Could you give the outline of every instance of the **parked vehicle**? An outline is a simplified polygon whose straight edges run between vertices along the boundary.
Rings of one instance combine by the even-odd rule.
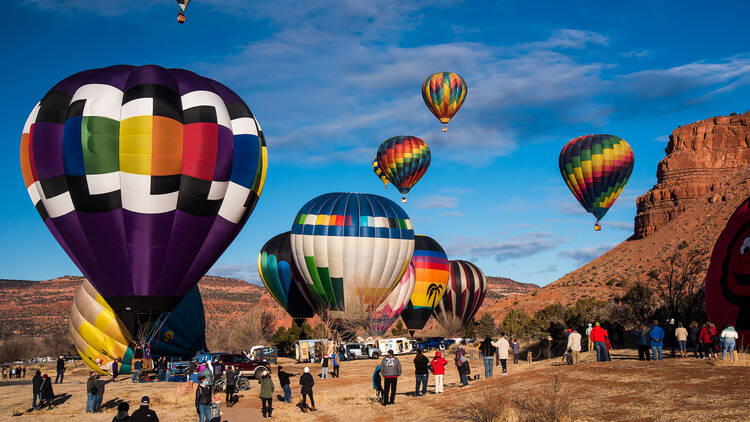
[[[429,350],[443,350],[447,347],[446,344],[446,339],[442,337],[431,337],[417,342],[417,344],[420,349]]]
[[[200,353],[197,360],[198,362],[215,361],[217,358],[223,367],[234,366],[240,373],[240,377],[249,377],[257,379],[260,379],[262,371],[270,370],[270,363],[266,360],[256,360],[248,358],[246,355],[242,354],[218,353]]]
[[[322,358],[322,354],[327,352],[329,345],[330,341],[327,339],[306,339],[302,340],[298,340],[295,346],[295,355],[297,362],[319,362]]]
[[[270,346],[256,345],[251,348],[249,352],[250,357],[255,360],[265,360],[276,365],[278,357],[277,348],[274,346]]]
[[[365,359],[372,358],[371,352],[377,352],[379,358],[380,354],[379,351],[374,345],[369,347],[362,343],[345,343],[339,347],[339,352],[342,361],[345,360],[350,360]]]
[[[404,337],[398,338],[382,339],[374,340],[381,355],[387,354],[389,350],[393,350],[395,355],[411,353],[416,352],[416,350],[413,346],[412,341]]]

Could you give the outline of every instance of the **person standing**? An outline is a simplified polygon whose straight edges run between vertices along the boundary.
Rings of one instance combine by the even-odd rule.
[[[732,325],[728,325],[721,333],[721,338],[723,339],[722,356],[722,360],[725,360],[727,352],[728,351],[731,358],[734,363],[735,360],[734,355],[735,343],[738,338],[738,333]]]
[[[64,382],[63,381],[63,380],[65,369],[65,361],[63,357],[64,356],[59,356],[56,367],[57,373],[55,381],[55,384]]]
[[[494,359],[497,348],[493,344],[492,340],[488,334],[480,345],[480,350],[483,356],[484,370],[484,374],[485,378],[489,378],[493,376],[493,369],[495,365]]]
[[[336,351],[334,351],[331,356],[332,360],[333,372],[333,377],[338,378],[339,378],[340,354]]]
[[[22,377],[25,378],[26,374],[26,367],[23,367],[22,372]]]
[[[435,394],[443,393],[444,381],[445,368],[448,362],[441,355],[441,351],[437,350],[433,359],[431,362],[432,371],[434,375],[435,379]]]
[[[260,391],[259,396],[261,400],[262,404],[262,413],[264,418],[271,418],[273,410],[272,403],[274,389],[274,385],[270,375],[269,371],[265,370],[262,374],[260,380],[258,381],[260,385]]]
[[[384,383],[383,406],[394,404],[397,387],[397,379],[401,374],[402,370],[400,362],[394,355],[393,350],[389,350],[387,356],[381,361],[381,372],[384,379]]]
[[[120,402],[117,407],[117,413],[111,422],[129,422],[131,419],[128,414],[129,408],[129,404],[126,402]]]
[[[685,359],[687,356],[686,346],[687,342],[688,332],[684,327],[682,322],[678,322],[678,326],[675,330],[675,337],[679,347],[680,357]]]
[[[379,364],[373,373],[372,379],[373,383],[373,388],[376,393],[376,399],[382,402],[383,393],[381,377],[381,368]]]
[[[116,358],[112,363],[111,369],[112,371],[112,382],[116,382],[116,380],[119,374],[119,358]]]
[[[328,355],[323,355],[321,361],[321,378],[323,379],[327,379],[328,377],[328,369],[330,359]]]
[[[455,352],[454,362],[462,384],[463,386],[468,385],[468,380],[464,378],[463,369],[463,362],[462,358],[464,358],[465,352],[462,347],[458,347]]]
[[[198,385],[195,396],[195,403],[196,411],[199,417],[199,422],[210,422],[210,414],[212,398],[212,389],[208,384],[206,378],[201,376],[199,379]]]
[[[300,377],[299,384],[300,382],[301,387],[302,403],[301,408],[304,413],[309,409],[313,411],[316,411],[313,392],[314,380],[312,376],[309,372],[309,367],[305,367],[303,373]],[[310,399],[310,403],[311,407],[307,407],[307,397],[311,398]]]
[[[143,365],[141,359],[136,359],[134,363],[133,364],[133,368],[131,376],[131,381],[134,383],[138,382],[143,368]]]
[[[95,385],[94,389],[95,393],[94,395],[93,412],[97,413],[101,411],[101,407],[103,400],[103,396],[105,388],[105,382],[97,374],[95,377]]]
[[[699,327],[697,321],[692,321],[689,326],[689,339],[693,346],[694,358],[699,358],[699,352],[700,344],[698,340],[699,331]]]
[[[95,398],[97,393],[96,384],[96,372],[90,372],[90,376],[87,381],[86,386],[87,398],[85,411],[88,413],[93,413],[94,409]]]
[[[278,377],[280,385],[284,393],[284,402],[291,403],[291,398],[290,377],[294,375],[283,371],[283,366],[279,365],[278,368]]]
[[[664,329],[664,335],[663,346],[670,349],[670,355],[673,359],[676,355],[676,330],[674,318],[670,318],[666,323]]]
[[[660,323],[656,320],[653,321],[653,326],[650,331],[649,335],[650,339],[650,343],[652,350],[653,360],[663,360],[663,356],[662,356],[664,336],[665,334],[663,329],[657,325]]]
[[[518,359],[520,351],[520,344],[518,340],[519,339],[514,339],[511,345],[512,350],[513,354],[513,362],[514,364],[518,364]]]
[[[497,351],[499,363],[502,369],[502,374],[503,376],[507,375],[507,360],[510,348],[510,344],[505,337],[505,333],[501,331],[500,335],[500,339],[494,344],[497,348]]]
[[[154,410],[150,409],[150,400],[148,396],[143,396],[141,400],[141,405],[131,416],[131,422],[158,422],[159,418]]]
[[[213,387],[214,381],[214,373],[209,360],[207,362],[199,372],[199,376],[203,376],[206,380],[207,383],[209,387]]]
[[[699,342],[701,345],[702,359],[708,358],[709,360],[711,357],[711,351],[712,347],[711,342],[711,335],[712,337],[711,327],[707,321],[702,327],[699,334]]]
[[[421,349],[419,349],[414,359],[415,373],[416,383],[415,392],[415,396],[420,396],[420,390],[422,396],[426,395],[427,391],[427,387],[429,375],[428,374],[429,360],[423,353]]]
[[[33,403],[32,407],[36,410],[39,410],[41,405],[41,388],[43,383],[43,379],[39,370],[38,369],[32,379]],[[37,405],[37,399],[39,399],[39,405]]]
[[[644,361],[644,360],[649,361],[651,360],[650,355],[650,330],[644,323],[640,326],[633,330],[633,334],[637,337],[637,348],[638,352],[639,360]]]
[[[166,358],[162,356],[162,357],[159,358],[157,374],[159,381],[163,382],[166,381],[166,375],[167,363]]]
[[[568,338],[567,345],[567,349],[571,351],[572,358],[573,364],[577,364],[580,362],[579,358],[579,354],[581,350],[581,336],[574,327]]]
[[[225,372],[226,383],[225,386],[225,401],[228,407],[231,407],[234,403],[234,394],[236,391],[236,387],[237,381],[239,374],[234,368],[234,366],[229,366]],[[281,369],[281,367],[278,368]]]
[[[587,346],[588,352],[590,352],[594,350],[594,344],[593,340],[591,336],[591,333],[593,329],[591,323],[588,323],[588,326],[585,333],[586,333],[587,341]]]
[[[590,337],[594,345],[594,348],[596,352],[597,362],[601,362],[610,361],[609,356],[606,345],[606,338],[608,334],[605,329],[601,327],[599,322],[596,322],[591,332]]]
[[[52,409],[52,403],[54,399],[54,394],[52,386],[51,378],[48,377],[45,373],[42,378],[42,383],[40,393],[41,391],[41,396],[40,405],[41,407],[45,401],[48,407],[48,410]]]

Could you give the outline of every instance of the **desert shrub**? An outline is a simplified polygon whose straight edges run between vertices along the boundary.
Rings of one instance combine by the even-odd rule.
[[[519,422],[535,422],[539,421],[552,422],[565,422],[573,420],[571,413],[571,398],[564,388],[564,378],[559,372],[554,374],[551,382],[542,388],[541,393],[534,395],[515,396],[511,401],[517,411]]]
[[[476,325],[475,333],[478,338],[483,338],[486,336],[494,337],[497,331],[494,319],[489,313],[485,313],[480,319]]]
[[[511,309],[506,315],[499,327],[499,331],[504,331],[508,337],[512,338],[527,339],[531,338],[535,334],[533,333],[532,318],[525,311],[519,310]]]
[[[491,390],[482,392],[480,401],[466,408],[464,413],[468,421],[475,422],[502,422],[507,420],[508,408],[508,403],[500,391],[494,390]]]
[[[399,318],[396,323],[396,324],[391,330],[392,335],[399,337],[406,335],[408,331],[404,325],[400,318]]]

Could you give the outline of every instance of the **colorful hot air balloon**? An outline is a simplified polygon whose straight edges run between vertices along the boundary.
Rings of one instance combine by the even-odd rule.
[[[444,327],[449,320],[454,318],[460,321],[461,327],[465,328],[475,315],[482,303],[487,289],[487,281],[483,272],[475,265],[469,262],[460,260],[451,260],[450,265],[450,276],[446,292],[439,304],[435,309],[435,317]]]
[[[121,65],[81,72],[65,79],[50,90],[32,111],[24,127],[21,143],[21,168],[28,193],[47,227],[73,261],[119,315],[132,333],[140,332],[139,321],[151,320],[165,311],[170,311],[207,271],[240,231],[252,212],[263,187],[267,165],[266,143],[259,125],[241,98],[220,83],[185,70],[167,69],[152,65],[138,67]]]
[[[432,314],[434,309],[445,293],[449,278],[449,261],[443,248],[431,237],[422,235],[415,235],[415,246],[411,261],[415,269],[416,277],[415,287],[408,304],[400,315],[412,337],[415,331],[423,329]]]
[[[629,144],[624,140],[618,137],[610,135],[588,135],[573,139],[564,146],[559,156],[559,165],[561,174],[568,187],[585,210],[596,217],[595,231],[601,230],[599,223],[620,194],[627,182],[632,172],[634,161],[634,154]]]
[[[151,356],[163,356],[173,358],[189,359],[195,356],[196,352],[207,350],[206,341],[206,326],[203,301],[197,284],[185,295],[175,309],[170,312],[164,323],[149,344]]]
[[[354,193],[329,193],[317,197],[306,203],[300,210],[294,220],[291,231],[292,253],[318,309],[337,319],[346,319],[353,313],[373,311],[381,304],[404,274],[411,258],[414,247],[414,239],[412,223],[404,210],[392,201],[377,195]]]
[[[431,158],[430,148],[422,139],[412,136],[397,136],[388,139],[381,144],[377,153],[377,160],[380,168],[391,182],[403,195],[402,202],[406,202],[406,195],[414,185],[418,182],[428,169]]]
[[[187,7],[191,0],[176,0],[180,8],[177,19],[178,23],[184,23],[186,19],[186,17],[184,13]]]
[[[447,72],[441,72],[430,75],[426,78],[422,86],[422,96],[425,103],[430,110],[443,124],[443,132],[447,132],[447,125],[451,119],[461,107],[466,97],[468,89],[467,84],[461,76],[455,73]]]
[[[281,307],[301,326],[303,320],[314,316],[315,312],[307,286],[292,256],[291,245],[291,232],[287,231],[273,237],[263,245],[258,256],[258,271],[262,281],[268,291]]]
[[[388,187],[389,180],[381,169],[379,165],[377,157],[373,160],[372,164],[372,168],[374,172],[383,183],[386,190]]]
[[[722,327],[733,325],[739,336],[737,343],[746,346],[750,340],[750,198],[741,204],[728,221],[724,229],[719,236],[714,246],[706,276],[705,293],[705,301],[706,311],[711,321]]]
[[[415,287],[415,270],[414,266],[410,264],[403,277],[393,290],[375,311],[371,316],[369,324],[370,331],[373,335],[382,336],[399,316],[404,309],[410,298]]]

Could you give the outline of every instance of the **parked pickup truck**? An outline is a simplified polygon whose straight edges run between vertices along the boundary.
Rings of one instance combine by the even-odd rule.
[[[439,349],[442,350],[448,347],[456,341],[452,339],[446,339],[442,337],[431,337],[424,340],[417,342],[419,348],[426,350],[435,350]]]
[[[201,353],[198,358],[198,362],[215,361],[218,359],[225,371],[228,366],[233,366],[240,371],[240,376],[245,377],[252,377],[259,380],[262,372],[268,370],[270,373],[270,363],[266,360],[253,360],[242,354],[218,353]]]

